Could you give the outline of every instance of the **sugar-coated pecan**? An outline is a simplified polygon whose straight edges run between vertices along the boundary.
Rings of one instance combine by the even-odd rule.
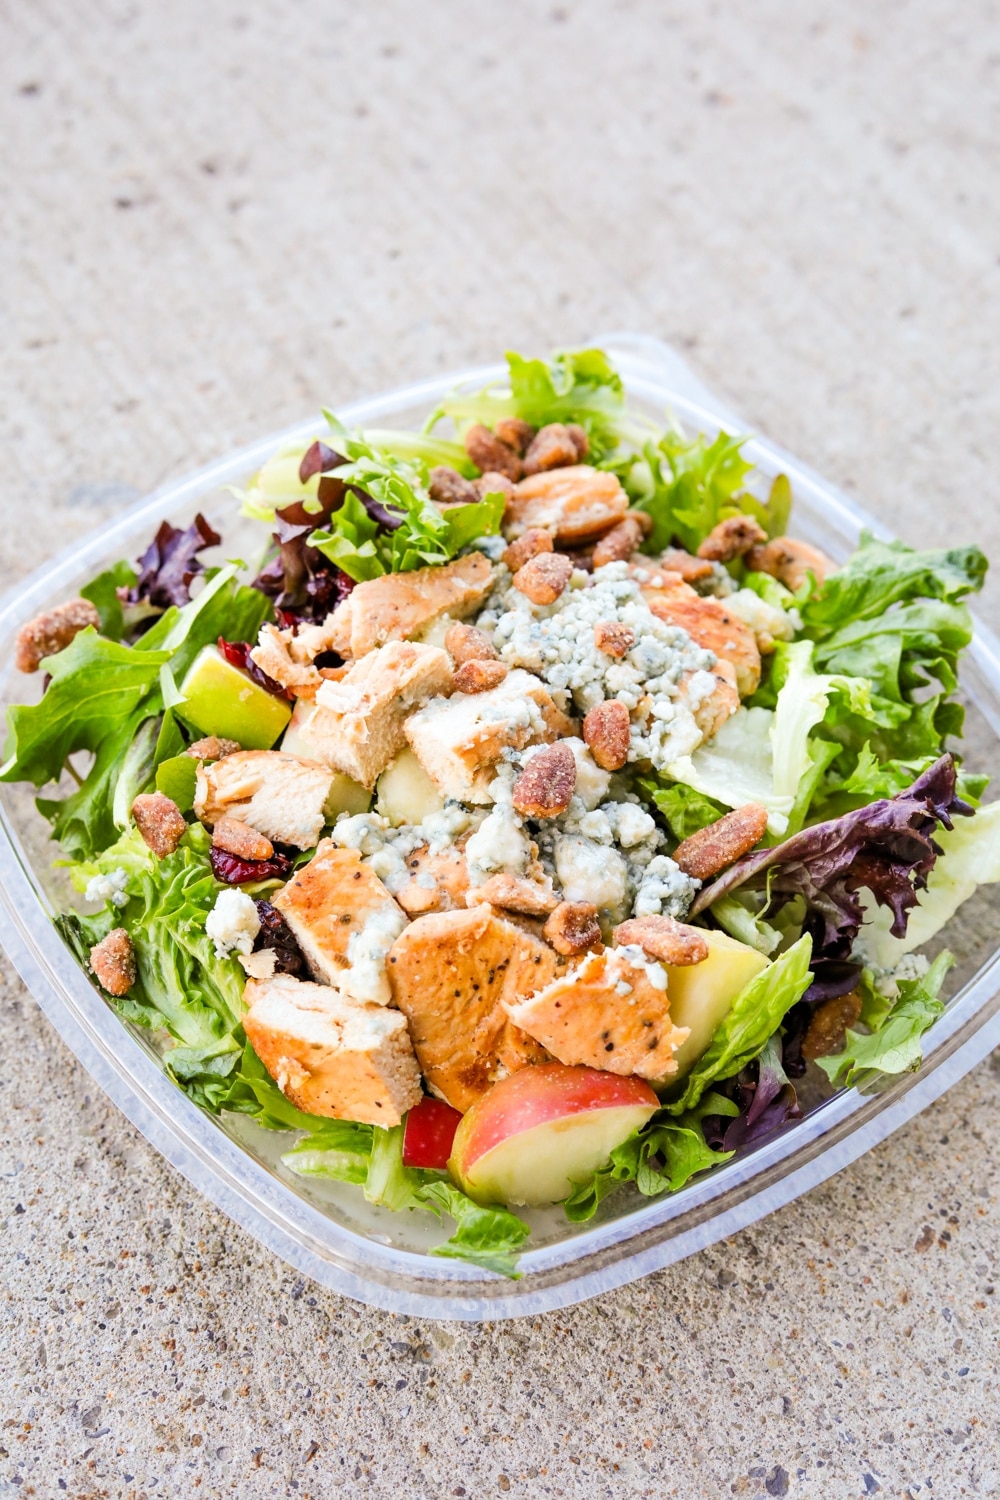
[[[612,562],[627,560],[637,549],[649,530],[648,519],[642,512],[630,512],[598,541],[593,550],[593,566],[596,568]]]
[[[78,597],[36,617],[21,627],[17,634],[15,652],[15,665],[20,672],[30,673],[36,671],[43,660],[67,647],[81,630],[89,626],[100,629],[100,617],[94,605],[87,600]]]
[[[822,584],[828,573],[834,570],[834,564],[824,553],[808,544],[795,538],[779,537],[763,545],[754,545],[745,555],[746,566],[752,571],[762,571],[776,578],[793,592],[797,591],[812,572],[818,584]]]
[[[594,625],[594,642],[597,649],[607,655],[617,659],[623,658],[636,642],[635,631],[630,627],[615,621],[601,621]]]
[[[214,735],[210,735],[192,743],[187,749],[185,754],[194,759],[208,761],[216,761],[237,752],[242,748],[238,742],[234,740]]]
[[[573,571],[573,565],[570,559],[558,553],[539,553],[522,566],[513,576],[513,585],[536,605],[546,605],[554,603],[565,590]]]
[[[674,860],[685,873],[696,879],[705,880],[717,874],[753,848],[763,836],[767,828],[768,816],[767,809],[760,804],[751,803],[738,808],[682,841],[673,854]]]
[[[431,498],[437,503],[443,505],[474,503],[479,499],[479,493],[475,483],[467,479],[456,470],[448,466],[441,465],[431,468],[428,487]]]
[[[552,423],[540,429],[530,444],[524,456],[524,474],[531,475],[576,464],[580,461],[579,440],[563,423]]]
[[[573,956],[597,945],[601,940],[601,931],[595,906],[587,902],[573,902],[563,901],[554,909],[545,924],[543,931],[544,937],[557,952],[566,956]]]
[[[528,761],[514,785],[512,796],[514,808],[524,816],[535,818],[547,818],[559,815],[568,807],[576,786],[576,761],[570,746],[564,742],[556,742],[535,752]]]
[[[698,557],[709,561],[725,563],[745,554],[753,547],[766,541],[766,533],[757,521],[751,516],[741,514],[729,517],[719,522],[705,538],[698,548]]]
[[[511,479],[505,474],[494,471],[485,471],[474,483],[475,497],[478,501],[490,494],[503,494],[509,500],[515,493],[515,486]]]
[[[630,742],[631,729],[628,709],[619,700],[611,699],[597,705],[586,714],[583,723],[583,737],[599,767],[607,771],[617,771],[626,764]]]
[[[576,453],[576,461],[581,462],[586,458],[589,452],[589,439],[585,430],[581,425],[574,423],[566,424],[566,430],[574,446]]]
[[[498,655],[488,635],[477,627],[462,623],[455,623],[449,627],[444,639],[444,646],[457,666],[476,660],[485,661],[498,659]]]
[[[186,832],[187,824],[175,801],[160,792],[137,796],[132,805],[131,813],[142,839],[154,854],[162,858],[174,852]]]
[[[536,428],[518,417],[500,418],[494,425],[494,433],[502,442],[522,457],[535,436]]]
[[[703,931],[679,922],[667,915],[649,915],[628,920],[614,929],[614,938],[617,946],[637,945],[650,956],[672,966],[691,966],[702,962],[708,957],[709,947]]]
[[[246,823],[235,817],[225,815],[215,823],[212,834],[212,845],[243,860],[266,860],[271,858],[275,851],[270,840]]]
[[[90,963],[94,973],[105,990],[112,995],[118,997],[124,996],[136,981],[137,971],[133,943],[124,928],[116,928],[90,950]]]
[[[482,424],[473,424],[465,434],[465,448],[470,457],[482,473],[496,472],[516,482],[521,478],[523,467],[521,457]]]
[[[833,997],[816,1005],[802,1044],[802,1054],[805,1059],[812,1060],[840,1051],[844,1045],[846,1030],[858,1020],[862,1007],[862,998],[855,989],[845,995]]]
[[[501,559],[513,573],[517,572],[521,567],[533,557],[545,553],[554,552],[554,546],[551,534],[540,528],[530,528],[508,546]]]
[[[453,687],[455,691],[465,693],[481,693],[497,687],[508,675],[508,666],[500,660],[478,659],[471,659],[458,666],[453,677]]]

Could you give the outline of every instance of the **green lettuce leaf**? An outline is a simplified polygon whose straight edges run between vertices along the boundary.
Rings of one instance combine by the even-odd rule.
[[[593,1217],[602,1200],[625,1183],[634,1182],[639,1192],[648,1197],[678,1190],[700,1172],[729,1160],[733,1153],[713,1150],[705,1141],[700,1121],[707,1115],[734,1117],[740,1112],[734,1102],[718,1094],[710,1093],[703,1097],[699,1105],[675,1121],[661,1111],[612,1152],[609,1161],[585,1181],[577,1185],[562,1206],[570,1222],[583,1222]]]
[[[513,1279],[520,1279],[516,1261],[530,1234],[530,1227],[509,1210],[500,1206],[484,1206],[477,1204],[448,1181],[441,1179],[424,1186],[418,1194],[423,1207],[449,1214],[456,1222],[456,1231],[448,1241],[432,1249],[431,1253],[437,1256],[462,1260]]]
[[[909,599],[942,600],[951,603],[981,588],[989,563],[978,546],[941,550],[916,551],[897,541],[885,542],[863,532],[856,552],[844,566],[829,576],[816,596],[801,606],[805,631],[816,641],[826,641],[841,628],[855,628],[860,621],[877,620],[893,605]]]
[[[869,1034],[848,1029],[844,1048],[840,1053],[815,1060],[835,1086],[869,1088],[882,1077],[896,1075],[918,1068],[922,1060],[922,1036],[944,1011],[944,1004],[938,997],[944,978],[954,961],[951,954],[944,950],[922,979],[898,981],[899,997],[887,1012],[878,1017],[869,1009],[868,1017],[879,1021],[878,1029]]]
[[[122,722],[130,720],[139,704],[157,688],[161,666],[170,660],[170,651],[133,648],[107,640],[89,627],[78,634],[67,648],[46,660],[46,668],[52,679],[39,704],[8,707],[7,761],[0,770],[0,781],[30,781],[38,786],[60,778],[67,756],[84,749],[95,753],[106,736],[120,734]]]
[[[698,1103],[708,1085],[715,1081],[732,1077],[757,1056],[780,1025],[785,1014],[804,994],[811,980],[809,966],[812,947],[810,936],[805,935],[748,983],[734,1001],[731,1009],[716,1031],[709,1045],[684,1081],[680,1096],[667,1106],[671,1114],[682,1114]]]
[[[717,821],[727,810],[725,805],[682,783],[666,783],[644,778],[640,783],[642,790],[664,816],[671,833],[679,842]]]
[[[119,561],[80,589],[80,595],[94,604],[100,618],[100,634],[112,640],[120,642],[125,631],[125,613],[117,590],[132,588],[137,581],[138,576],[133,567],[125,561]]]
[[[326,1120],[317,1126],[315,1131],[299,1140],[281,1159],[284,1164],[299,1175],[324,1177],[364,1185],[368,1176],[373,1144],[374,1126],[357,1122],[334,1120]]]

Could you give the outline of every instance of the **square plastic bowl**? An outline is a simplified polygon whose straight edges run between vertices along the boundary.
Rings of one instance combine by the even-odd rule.
[[[293,1137],[265,1130],[240,1115],[215,1118],[200,1111],[169,1079],[150,1037],[121,1021],[64,946],[51,919],[69,895],[52,863],[57,854],[27,787],[4,785],[0,787],[0,940],[47,1016],[97,1082],[153,1145],[209,1199],[297,1270],[335,1291],[381,1308],[423,1317],[480,1320],[532,1315],[571,1304],[658,1270],[734,1232],[794,1199],[861,1155],[922,1109],[1000,1043],[1000,952],[991,900],[981,892],[962,908],[942,936],[958,957],[950,1005],[925,1038],[923,1066],[870,1095],[847,1089],[816,1103],[800,1123],[693,1182],[678,1194],[647,1201],[630,1189],[611,1196],[588,1225],[568,1225],[559,1209],[529,1211],[533,1234],[515,1282],[427,1252],[445,1235],[430,1215],[398,1214],[367,1204],[359,1188],[297,1177],[279,1163]],[[282,441],[311,438],[325,427],[317,417],[159,490],[34,574],[0,606],[0,689],[6,702],[20,701],[33,684],[13,670],[13,640],[20,624],[69,596],[105,565],[139,555],[162,518],[184,526],[199,508],[222,531],[228,556],[252,545],[226,485],[242,485]],[[743,425],[694,380],[674,350],[642,336],[619,334],[600,339],[620,368],[632,403],[661,417],[669,407],[690,431],[742,430]],[[853,550],[863,525],[884,536],[884,529],[790,455],[763,439],[751,439],[744,449],[764,476],[787,473],[795,494],[795,531],[841,561]],[[1000,742],[1000,650],[991,636],[979,626],[965,660],[962,689],[968,712],[965,746],[971,766],[990,771]],[[418,426],[441,397],[457,386],[477,387],[504,371],[491,366],[444,376],[348,406],[340,413],[348,424]]]

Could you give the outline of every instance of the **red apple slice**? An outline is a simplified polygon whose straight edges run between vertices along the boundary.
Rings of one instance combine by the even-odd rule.
[[[608,1160],[612,1150],[648,1121],[660,1104],[655,1093],[645,1080],[554,1062],[525,1067],[496,1084],[472,1106],[458,1127],[448,1169],[464,1191],[476,1201],[532,1205],[559,1202]]]
[[[402,1151],[402,1160],[405,1167],[445,1169],[451,1153],[456,1132],[462,1118],[461,1113],[443,1101],[427,1096],[407,1112],[405,1121]]]

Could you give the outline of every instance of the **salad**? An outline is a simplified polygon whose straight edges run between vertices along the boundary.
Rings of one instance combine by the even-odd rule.
[[[509,354],[506,382],[446,399],[419,431],[347,430],[332,412],[311,443],[280,449],[232,503],[259,527],[259,556],[248,567],[200,513],[185,530],[164,521],[140,559],[121,561],[19,632],[16,665],[43,678],[39,701],[10,708],[2,780],[33,783],[70,882],[59,932],[123,1022],[146,1029],[171,1077],[198,1107],[288,1133],[282,1164],[294,1174],[352,1182],[373,1204],[438,1216],[452,1233],[435,1251],[511,1276],[531,1232],[519,1209],[557,1203],[572,1223],[591,1219],[609,1194],[667,1194],[799,1120],[818,1088],[868,1087],[920,1064],[922,1035],[941,1013],[950,954],[922,952],[980,883],[1000,881],[1000,803],[983,802],[987,778],[962,764],[958,658],[973,634],[965,599],[982,586],[987,562],[976,545],[927,552],[867,536],[842,567],[795,535],[788,478],[761,483],[737,434],[689,434],[633,410],[606,354],[592,348],[539,360]]]

